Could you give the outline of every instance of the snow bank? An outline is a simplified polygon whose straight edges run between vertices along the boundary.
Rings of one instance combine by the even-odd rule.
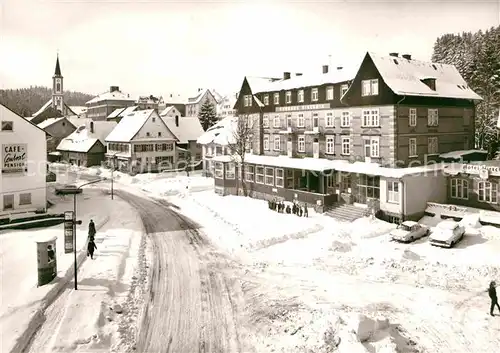
[[[22,345],[26,343],[27,339],[40,324],[40,319],[44,317],[39,312],[51,303],[65,286],[67,279],[73,275],[73,254],[64,254],[64,245],[63,226],[59,225],[54,227],[24,231],[1,232],[2,247],[0,249],[0,255],[2,259],[1,275],[2,279],[1,317],[0,322],[2,329],[2,351],[9,352],[17,345]],[[82,225],[77,227],[77,249],[82,249],[85,245],[87,237],[87,226],[90,219],[94,219],[97,228],[103,227],[109,219],[109,214],[101,210],[115,210],[119,212],[120,202],[115,202],[111,206],[111,201],[94,192],[91,200],[87,195],[90,191],[85,190],[83,200],[77,204],[78,218],[82,220]],[[56,244],[58,258],[57,262],[58,268],[57,278],[49,284],[37,288],[37,266],[35,241],[50,236],[58,236]],[[60,212],[73,209],[72,198],[60,197],[60,203],[54,206],[53,212]],[[84,256],[85,252],[80,252],[79,259]]]

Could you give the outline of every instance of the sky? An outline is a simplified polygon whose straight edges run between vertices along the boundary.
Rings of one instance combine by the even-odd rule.
[[[409,53],[415,59],[430,60],[434,42],[441,34],[483,30],[500,24],[500,0],[396,1],[272,1],[230,1],[104,0],[0,0],[0,88],[19,88],[34,85],[51,86],[57,52],[59,55],[65,90],[97,94],[107,91],[112,85],[133,96],[150,94],[167,96],[171,93],[194,97],[198,88],[212,88],[225,95],[239,91],[244,76],[258,76],[281,77],[284,71],[308,73],[320,72],[322,65],[345,66],[359,62],[367,50],[386,55],[390,52]]]

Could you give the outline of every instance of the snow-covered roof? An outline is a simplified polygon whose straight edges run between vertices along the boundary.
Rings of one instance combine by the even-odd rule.
[[[123,117],[128,115],[134,112],[138,109],[138,106],[132,106],[125,108],[123,111],[118,114],[118,117]]]
[[[234,142],[234,132],[237,125],[238,117],[230,116],[223,119],[205,131],[202,135],[198,137],[197,142],[198,143],[203,145],[213,143],[221,145],[227,145]]]
[[[75,114],[76,115],[80,115],[86,112],[87,111],[87,107],[85,106],[70,106],[70,108]]]
[[[45,120],[38,124],[36,125],[42,129],[44,129],[66,118],[62,117],[59,117],[57,118],[49,118]]]
[[[179,126],[176,126],[175,121],[175,117],[162,116],[164,117],[161,117],[169,129],[177,138],[179,143],[184,144],[190,141],[196,141],[200,136],[204,134],[203,128],[198,118],[199,117],[184,117],[178,118]]]
[[[462,158],[462,157],[470,154],[477,153],[487,154],[488,152],[484,150],[477,150],[474,149],[470,150],[459,150],[446,153],[442,154],[439,155],[440,158],[447,159],[458,159]]]
[[[118,117],[120,113],[124,111],[127,108],[117,108],[108,115],[107,119],[113,119]]]
[[[183,104],[187,101],[186,97],[178,93],[171,92],[163,96],[164,97],[164,101],[166,104],[173,103],[179,103]]]
[[[199,94],[197,96],[189,98],[187,104],[198,104],[206,94],[211,94],[218,103],[218,101],[213,92],[209,89],[204,89],[200,91],[199,90]]]
[[[123,117],[115,128],[109,134],[105,139],[106,141],[111,142],[130,142],[139,131],[142,128],[149,118],[155,111],[154,109],[143,110],[135,111]]]
[[[111,92],[106,92],[99,95],[86,102],[86,104],[91,104],[103,101],[110,100],[119,100],[135,102],[135,99],[129,96],[131,95],[127,94],[126,94],[120,91],[115,91]]]
[[[321,158],[293,158],[286,156],[267,156],[263,155],[245,154],[245,163],[303,170],[308,170],[320,172],[334,170],[351,173],[373,175],[398,179],[406,176],[426,173],[427,172],[435,172],[441,170],[446,164],[436,166],[432,165],[419,167],[403,168],[391,168],[383,167],[376,163],[358,162],[351,163],[345,160],[332,160]],[[223,155],[225,156],[217,156],[212,159],[215,161],[227,162],[239,159],[234,156]]]
[[[75,131],[67,137],[63,139],[57,147],[57,150],[63,151],[82,152],[88,152],[97,141],[101,141],[104,145],[106,136],[117,126],[117,123],[113,121],[94,121],[85,119],[85,123],[77,127]],[[90,124],[93,123],[93,132],[91,132]]]
[[[171,105],[167,107],[160,113],[160,116],[164,116],[168,114],[172,109],[176,109],[175,106]]]
[[[47,109],[52,103],[52,99],[50,99],[36,112],[31,116],[34,117],[35,117],[39,115]]]
[[[463,99],[482,100],[482,98],[471,89],[458,71],[455,66],[451,65],[421,61],[412,59],[409,60],[401,57],[385,56],[380,56],[374,53],[370,52],[368,54],[372,60],[384,81],[396,95],[422,96]],[[436,78],[435,91],[421,81],[426,78]]]

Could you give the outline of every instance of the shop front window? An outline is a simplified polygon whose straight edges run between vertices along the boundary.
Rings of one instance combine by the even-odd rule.
[[[357,191],[355,194],[355,202],[366,204],[369,199],[380,199],[380,177],[376,176],[360,175],[357,185]]]
[[[458,199],[468,199],[468,192],[469,188],[468,185],[468,181],[463,179],[451,179],[451,183],[450,185],[451,189],[450,192],[451,198]]]
[[[478,183],[478,200],[481,202],[493,203],[496,204],[497,202],[498,184],[484,181]]]

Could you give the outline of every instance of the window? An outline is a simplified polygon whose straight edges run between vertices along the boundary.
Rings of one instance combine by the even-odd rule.
[[[409,111],[409,126],[415,127],[416,125],[417,127],[417,109],[415,108],[410,108]]]
[[[379,151],[379,137],[366,137],[363,139],[364,143],[364,156],[366,157],[370,157],[377,158],[380,156]]]
[[[318,101],[318,88],[313,88],[311,92],[311,99],[314,103],[314,101]]]
[[[291,91],[287,91],[286,94],[286,103],[289,104],[292,102],[292,93]]]
[[[451,198],[460,199],[468,199],[469,192],[468,191],[469,189],[468,184],[468,180],[460,179],[458,179],[454,178],[456,179],[451,179],[451,183],[450,185],[451,189],[450,192]]]
[[[12,194],[7,194],[9,195],[4,194],[3,197],[3,209],[6,210],[14,209],[14,195]]]
[[[366,127],[370,126],[371,127],[376,127],[380,126],[379,119],[379,113],[378,109],[372,109],[368,110],[363,110],[362,115],[362,126]]]
[[[279,135],[275,135],[274,138],[274,151],[280,151],[280,137]]]
[[[342,85],[341,86],[341,97],[344,96],[348,89],[348,85],[346,84]]]
[[[414,157],[418,156],[417,151],[417,143],[416,138],[409,138],[409,157]]]
[[[332,136],[326,136],[326,154],[334,154],[334,148],[335,138],[332,134]]]
[[[317,113],[313,113],[312,116],[312,122],[313,128],[318,128],[319,126],[319,117]]]
[[[269,95],[264,95],[263,100],[264,105],[268,106],[269,104]]]
[[[342,155],[350,155],[350,137],[342,137]]]
[[[265,184],[270,186],[274,186],[274,168],[266,167],[265,170]]]
[[[219,162],[215,162],[214,174],[215,178],[223,179],[223,163]]]
[[[279,168],[276,169],[275,186],[278,187],[284,187],[284,170]]]
[[[428,154],[437,154],[438,152],[438,137],[428,137]]]
[[[263,138],[263,146],[264,150],[269,150],[269,135],[267,134],[265,134]]]
[[[275,128],[279,128],[281,125],[280,115],[275,115],[273,121],[273,127]]]
[[[350,112],[348,111],[343,111],[341,114],[341,127],[349,127],[350,125]]]
[[[484,181],[482,181],[478,183],[478,187],[479,195],[478,200],[481,202],[493,203],[496,204],[497,200],[498,184]]]
[[[252,95],[244,95],[244,106],[247,107],[251,107],[252,105]]]
[[[150,137],[150,132],[146,132],[146,136],[149,137]]]
[[[297,126],[300,127],[305,127],[305,122],[304,115],[305,114],[301,113],[297,115],[299,116],[298,117]]]
[[[269,128],[269,119],[268,115],[264,115],[263,118],[263,127],[265,128]]]
[[[373,79],[371,80],[363,80],[362,83],[362,96],[365,96],[378,95],[378,79]]]
[[[155,122],[156,120],[154,116],[152,119],[152,122]]]
[[[464,136],[464,149],[467,150],[469,149],[469,140],[468,136]]]
[[[255,182],[259,184],[264,184],[264,167],[260,166],[258,166],[256,167],[255,176]]]
[[[249,182],[253,182],[254,180],[254,166],[252,165],[246,165],[245,168],[245,180]]]
[[[287,188],[292,189],[294,188],[294,174],[293,170],[289,169],[288,168],[286,173],[287,175]]]
[[[397,181],[388,181],[387,184],[387,202],[392,203],[399,203],[399,182]]]
[[[334,98],[334,88],[333,86],[329,86],[326,88],[326,92],[327,100],[333,100]]]
[[[229,163],[227,163],[226,166],[225,175],[226,179],[235,179],[235,163],[231,162]]]
[[[438,113],[438,109],[428,109],[428,126],[438,126],[439,117]]]
[[[299,101],[300,103],[304,102],[304,90],[299,90],[297,96],[298,103]]]
[[[2,121],[1,124],[1,131],[13,131],[13,122],[11,121]]]
[[[279,93],[274,93],[274,103],[275,105],[279,105]]]
[[[286,124],[287,128],[291,128],[293,127],[292,120],[292,114],[287,114],[286,117]]]
[[[298,137],[297,141],[298,145],[298,152],[305,152],[305,136],[303,135],[299,136]]]
[[[325,121],[325,125],[328,127],[334,127],[334,117],[332,112],[327,112],[326,114]]]
[[[158,137],[161,137],[162,136],[161,132],[158,132]]]

